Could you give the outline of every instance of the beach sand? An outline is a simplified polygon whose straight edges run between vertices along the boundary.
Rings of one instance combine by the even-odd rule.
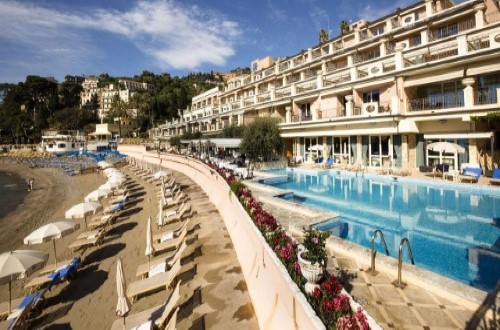
[[[135,274],[138,265],[145,263],[148,259],[144,255],[147,219],[150,215],[155,224],[158,207],[156,191],[152,185],[135,176],[131,171],[123,169],[134,180],[128,187],[131,193],[131,203],[120,215],[119,219],[109,230],[102,244],[83,252],[84,260],[75,279],[67,283],[60,284],[47,293],[42,312],[34,317],[29,325],[31,328],[54,329],[108,329],[117,318],[115,311],[117,297],[115,279],[117,258],[121,258],[127,283],[137,280]],[[202,189],[181,173],[175,173],[176,180],[182,183],[183,191],[188,195],[194,211],[187,239],[189,244],[183,255],[179,277],[182,281],[180,307],[177,324],[177,329],[214,329],[223,328],[254,329],[258,328],[248,292],[228,234],[219,214]],[[11,165],[0,164],[2,169],[16,172],[23,176],[35,178],[34,192],[30,192],[21,206],[1,220],[3,229],[0,233],[0,251],[30,248],[49,252],[49,263],[53,261],[53,251],[51,242],[28,247],[22,244],[22,239],[35,229],[45,223],[64,219],[64,212],[73,205],[82,202],[84,196],[105,182],[105,178],[97,173],[70,177],[55,169],[32,169]],[[163,290],[137,300],[132,306],[131,315],[162,303],[170,292]],[[66,248],[85,227],[82,219],[76,219],[82,225],[79,231],[56,241],[58,260],[68,259],[74,255]],[[21,281],[17,281],[12,284],[14,299],[26,294]],[[0,287],[0,301],[8,301],[8,286],[4,285]],[[155,225],[152,233],[159,233]]]

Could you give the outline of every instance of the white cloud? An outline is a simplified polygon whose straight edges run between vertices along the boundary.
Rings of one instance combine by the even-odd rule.
[[[0,40],[43,58],[57,55],[59,62],[69,66],[74,61],[85,61],[106,57],[106,49],[98,47],[94,39],[102,33],[126,40],[138,50],[151,58],[157,66],[163,69],[192,69],[207,64],[224,65],[227,59],[235,54],[233,43],[242,33],[238,24],[215,13],[206,11],[196,6],[188,7],[176,2],[156,0],[151,2],[137,1],[127,10],[100,9],[90,14],[70,12],[59,9],[18,2],[0,2],[0,30],[4,31],[0,36]]]
[[[402,8],[406,7],[415,2],[414,0],[400,0],[398,1],[390,2],[387,7],[381,6],[378,2],[374,7],[370,4],[363,7],[359,14],[358,18],[363,18],[369,21],[375,20],[395,11],[396,8]]]

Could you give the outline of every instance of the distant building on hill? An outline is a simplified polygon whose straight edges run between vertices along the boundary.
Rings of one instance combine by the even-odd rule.
[[[116,85],[112,83],[101,89],[99,96],[99,102],[100,106],[99,111],[99,117],[102,118],[106,117],[108,112],[112,109],[112,103],[115,96],[118,95],[121,101],[128,103],[131,101],[132,97],[136,91],[141,90],[146,90],[148,87],[146,83],[138,82],[124,79],[120,79]],[[136,111],[131,111],[132,113],[136,113]]]
[[[81,84],[85,81],[85,77],[83,76],[78,76],[66,75],[64,79],[65,82],[70,82],[78,84]]]
[[[98,78],[94,76],[86,76],[85,78],[84,76],[84,80],[82,83],[83,90],[80,95],[81,105],[81,107],[85,106],[87,103],[91,101],[93,95],[98,95],[99,91],[98,86]]]

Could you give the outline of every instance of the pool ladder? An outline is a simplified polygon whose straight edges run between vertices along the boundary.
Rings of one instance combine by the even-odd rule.
[[[405,242],[406,244],[412,264],[415,265],[414,260],[410,244],[408,238],[404,237],[401,241],[399,246],[398,259],[398,276],[397,280],[392,283],[397,287],[403,288],[407,285],[402,282],[402,267],[403,263],[402,258],[402,254]],[[387,246],[384,236],[381,230],[378,229],[374,231],[371,240],[371,271],[372,275],[376,275],[375,266],[375,260],[376,256],[375,245],[375,240],[378,233],[380,237],[385,249],[386,255],[389,256],[389,252]]]
[[[408,238],[404,237],[401,241],[399,246],[398,259],[398,280],[392,283],[397,287],[404,289],[405,286],[406,288],[406,284],[402,282],[402,254],[405,241],[406,243],[411,261],[412,265],[415,265],[414,260],[412,252]]]
[[[384,236],[381,230],[378,229],[374,231],[374,232],[371,239],[371,271],[372,275],[376,275],[375,266],[375,260],[376,256],[375,245],[375,239],[378,233],[380,237],[385,249],[386,255],[389,256],[389,252],[387,246]]]

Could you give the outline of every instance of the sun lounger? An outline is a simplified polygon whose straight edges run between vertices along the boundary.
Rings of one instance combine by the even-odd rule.
[[[170,319],[164,329],[167,330],[174,330],[176,329],[177,319],[177,315],[180,308],[178,306],[175,311],[173,313]],[[160,327],[161,329],[161,326]]]
[[[492,178],[490,180],[489,184],[492,185],[499,185],[500,183],[500,169],[496,168],[494,168],[492,174]]]
[[[166,212],[165,216],[160,220],[163,222],[157,224],[160,226],[164,226],[178,221],[181,221],[183,216],[187,213],[190,213],[191,209],[191,205],[188,203],[183,202],[179,208],[178,210],[174,210]]]
[[[177,275],[181,267],[180,262],[180,258],[174,264],[171,269],[163,273],[160,273],[154,276],[143,279],[130,283],[127,290],[127,297],[133,302],[138,296],[153,292],[160,290],[164,288],[166,289],[170,286]]]
[[[153,237],[153,241],[157,242],[161,242],[166,241],[179,236],[183,229],[187,227],[190,223],[190,219],[188,218],[183,222],[176,228],[157,234],[156,233]]]
[[[164,252],[166,252],[170,250],[178,249],[184,240],[187,234],[187,228],[184,228],[178,237],[162,242],[158,243],[153,243],[154,253],[154,255],[160,254]]]
[[[163,209],[173,206],[177,205],[183,201],[185,197],[184,193],[180,191],[174,198],[165,198],[164,205]]]
[[[111,204],[115,204],[118,203],[122,201],[127,201],[129,196],[128,197],[128,192],[124,194],[123,195],[115,196],[109,200],[110,205]]]
[[[30,294],[21,299],[16,305],[12,304],[11,306],[16,306],[7,317],[7,329],[21,328],[29,313],[33,311],[39,304],[43,300],[46,289]]]
[[[102,229],[97,235],[91,236],[86,237],[88,238],[78,239],[72,243],[67,247],[72,250],[73,253],[80,249],[98,245],[100,244],[104,236],[104,232]]]
[[[153,328],[153,323],[158,328],[162,328],[174,308],[176,309],[170,318],[169,324],[174,318],[176,319],[178,307],[176,307],[180,299],[180,282],[179,280],[174,289],[168,296],[164,303],[160,305],[138,313],[127,316],[125,320],[125,329],[136,329],[143,325],[147,326],[149,322],[150,328]],[[111,330],[120,330],[124,329],[123,320],[118,318],[112,325]]]
[[[482,173],[482,169],[480,168],[472,167],[474,168],[464,168],[464,170],[462,174],[458,176],[459,181],[462,182],[467,181],[465,182],[477,183]]]
[[[160,267],[164,265],[164,271],[170,269],[175,262],[179,259],[187,247],[187,245],[184,238],[179,247],[174,251],[168,255],[164,257],[151,260],[147,263],[142,264],[138,266],[136,273],[136,277],[144,278],[150,271],[156,267]]]
[[[81,262],[81,257],[76,257],[67,264],[61,265],[58,269],[51,273],[33,278],[23,287],[31,292],[32,292],[44,287],[49,287],[67,279],[67,276],[74,272]]]
[[[39,272],[40,275],[47,274],[54,272],[56,268],[56,265],[53,263],[49,263],[41,270]],[[73,260],[73,258],[71,259],[60,261],[58,261],[57,266],[57,268],[61,268],[60,267],[69,265]]]
[[[98,231],[102,230],[103,229],[97,230],[92,230],[95,228],[106,226],[111,224],[114,218],[114,214],[106,214],[95,220],[90,222],[87,224],[87,228],[91,230],[80,234],[77,238],[78,239],[85,238],[89,236],[93,236]]]
[[[125,204],[125,200],[107,207],[103,210],[103,213],[104,215],[116,213],[117,212],[124,208]]]

